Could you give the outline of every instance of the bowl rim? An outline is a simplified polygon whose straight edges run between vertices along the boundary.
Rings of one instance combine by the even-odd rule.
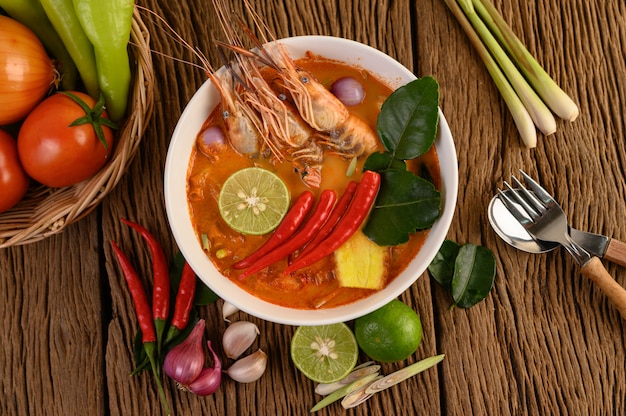
[[[193,143],[201,125],[219,101],[219,97],[210,80],[206,80],[196,92],[186,106],[174,130],[167,154],[164,175],[164,191],[167,216],[175,240],[181,252],[200,279],[220,297],[246,313],[271,322],[288,325],[318,325],[349,321],[371,312],[399,296],[417,281],[437,253],[446,236],[454,214],[458,191],[458,165],[453,138],[443,112],[439,108],[439,127],[435,144],[440,162],[446,160],[448,172],[441,171],[442,185],[440,190],[443,201],[442,214],[430,230],[427,241],[406,269],[383,289],[355,302],[332,308],[314,309],[293,309],[268,302],[256,297],[238,286],[219,272],[204,252],[191,222],[186,196],[187,171]],[[380,51],[365,44],[338,37],[315,35],[307,35],[276,40],[284,45],[292,56],[299,57],[309,51],[324,57],[363,67],[395,89],[416,78],[414,74],[394,59]],[[221,277],[211,280],[208,271]],[[186,160],[184,172],[178,165]],[[195,130],[191,139],[186,135]],[[181,200],[185,202],[181,210]]]

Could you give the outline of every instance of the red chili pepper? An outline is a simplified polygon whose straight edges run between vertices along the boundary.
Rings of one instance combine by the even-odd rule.
[[[153,277],[153,303],[152,307],[154,319],[167,320],[169,316],[170,288],[169,268],[164,251],[157,239],[144,227],[131,221],[121,218],[122,222],[140,233],[148,245],[152,255]]]
[[[190,311],[193,305],[196,288],[196,274],[189,264],[185,262],[180,283],[178,288],[173,317],[171,322],[172,326],[181,331],[185,329],[188,324]]]
[[[320,230],[315,236],[298,255],[300,257],[305,255],[312,251],[316,247],[330,234],[345,212],[351,201],[358,185],[356,181],[351,181],[347,186],[342,196],[335,206],[329,218]]]
[[[310,218],[299,232],[293,235],[289,240],[254,263],[239,276],[240,280],[263,269],[287,256],[303,246],[313,238],[326,222],[331,214],[337,198],[336,194],[334,190],[325,190],[320,194],[320,199],[315,210]]]
[[[129,289],[134,304],[138,322],[142,333],[142,343],[144,344],[156,341],[156,334],[151,310],[146,293],[143,287],[140,279],[136,271],[127,257],[120,249],[113,240],[111,243],[119,264],[121,268]]]
[[[261,247],[244,259],[231,266],[235,269],[244,269],[249,267],[260,258],[284,242],[293,235],[301,224],[312,207],[314,200],[314,196],[312,192],[307,190],[300,194],[291,208],[273,234]]]
[[[370,171],[366,171],[363,175],[354,195],[352,201],[345,214],[338,223],[332,233],[306,256],[300,256],[289,266],[285,269],[284,274],[287,274],[308,266],[320,260],[333,252],[349,239],[360,227],[368,215],[375,200],[379,189],[381,180],[380,175],[376,172]]]
[[[127,257],[119,248],[113,240],[111,243],[115,254],[122,270],[133,300],[138,321],[142,334],[142,344],[145,352],[150,362],[151,368],[158,386],[161,399],[165,405],[167,410],[167,414],[169,414],[169,407],[167,403],[161,381],[160,367],[157,361],[157,351],[158,347],[157,340],[157,335],[155,327],[155,323],[147,296],[140,279],[136,271]]]

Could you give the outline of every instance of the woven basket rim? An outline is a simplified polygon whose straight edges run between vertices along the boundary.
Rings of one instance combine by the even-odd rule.
[[[88,215],[117,184],[125,172],[136,154],[143,135],[153,113],[154,95],[154,73],[150,45],[150,35],[136,6],[134,11],[130,37],[131,65],[134,72],[130,91],[129,112],[116,136],[116,142],[111,158],[100,171],[90,178],[76,185],[55,189],[40,185],[31,185],[26,195],[16,206],[0,215],[0,248],[27,244],[39,241],[61,232],[69,225]]]

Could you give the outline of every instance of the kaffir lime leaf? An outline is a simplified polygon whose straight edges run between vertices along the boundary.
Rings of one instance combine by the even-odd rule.
[[[220,192],[218,203],[220,213],[225,222],[235,230],[245,234],[262,235],[271,231],[279,225],[288,210],[290,202],[290,194],[284,182],[275,174],[265,169],[254,167],[240,170],[231,175],[224,183]]]
[[[312,326],[304,326],[298,327],[293,336],[291,343],[291,358],[295,365],[307,378],[320,383],[330,383],[340,380],[349,374],[354,367],[358,357],[358,346],[353,333],[345,323],[339,323],[330,325]]]

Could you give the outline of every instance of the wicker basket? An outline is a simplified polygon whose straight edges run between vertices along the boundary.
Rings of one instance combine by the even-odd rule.
[[[135,8],[131,32],[131,58],[133,65],[133,80],[130,93],[129,113],[118,132],[112,157],[102,169],[91,178],[73,186],[55,189],[39,185],[31,186],[23,200],[10,210],[0,214],[0,248],[32,243],[63,231],[65,227],[89,214],[99,203],[117,184],[129,165],[138,149],[142,136],[152,114],[154,73],[149,42],[149,33],[141,19],[139,12]]]

